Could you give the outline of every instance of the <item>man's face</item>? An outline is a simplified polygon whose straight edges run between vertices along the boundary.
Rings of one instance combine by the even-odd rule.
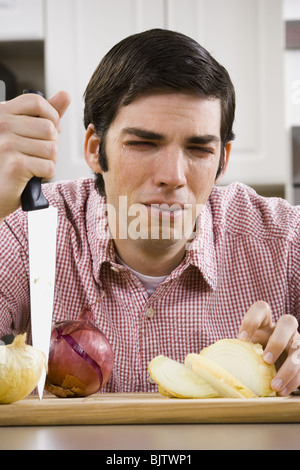
[[[108,171],[103,174],[108,205],[115,208],[109,212],[110,226],[114,225],[115,237],[119,238],[120,229],[124,239],[124,228],[128,228],[127,236],[134,238],[138,232],[141,238],[148,243],[154,243],[158,246],[165,247],[169,244],[179,243],[180,231],[187,239],[194,226],[197,214],[208,198],[214,183],[220,159],[221,145],[220,133],[221,115],[221,107],[219,99],[210,99],[184,93],[157,93],[138,98],[129,105],[120,108],[107,133],[105,147],[108,163]]]

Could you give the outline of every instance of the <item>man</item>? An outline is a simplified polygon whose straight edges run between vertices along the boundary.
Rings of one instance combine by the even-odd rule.
[[[164,30],[151,30],[124,39],[107,54],[96,69],[86,90],[84,119],[86,130],[84,149],[86,161],[95,174],[95,183],[92,179],[46,184],[43,189],[50,203],[58,207],[59,217],[56,286],[53,320],[75,319],[85,304],[91,304],[95,323],[106,335],[114,349],[115,361],[113,374],[104,391],[154,391],[156,386],[148,381],[147,365],[155,355],[164,354],[182,362],[186,354],[196,351],[225,336],[263,343],[265,362],[277,363],[279,370],[271,386],[284,396],[290,393],[300,385],[298,350],[299,288],[299,209],[291,207],[283,200],[262,198],[241,183],[224,188],[214,186],[226,169],[234,136],[232,129],[235,106],[234,89],[227,72],[197,43],[184,35]],[[54,177],[60,121],[69,104],[68,93],[60,92],[47,101],[36,95],[25,95],[0,105],[0,216],[2,220],[0,235],[1,258],[0,313],[0,334],[30,331],[28,271],[28,252],[26,214],[19,209],[21,194],[28,180],[34,175],[48,179]],[[104,299],[96,302],[104,291]]]

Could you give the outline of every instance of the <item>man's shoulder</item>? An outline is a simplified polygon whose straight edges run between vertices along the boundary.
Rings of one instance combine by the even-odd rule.
[[[277,197],[265,197],[258,194],[253,188],[241,183],[234,183],[227,186],[218,186],[214,187],[209,200],[214,226],[222,229],[237,235],[252,236],[262,238],[294,238],[294,236],[299,234],[300,224],[300,206],[292,206],[284,199]]]
[[[96,191],[94,185],[94,178],[81,178],[74,180],[66,180],[44,184],[43,187],[43,192],[49,201],[50,205],[52,204],[57,207],[59,211],[64,213],[68,216],[74,218],[82,216],[86,212],[88,201],[91,197],[97,196],[100,200],[102,200],[101,196]]]
[[[58,205],[59,201],[65,201],[72,205],[83,199],[86,199],[90,195],[94,188],[94,180],[91,178],[81,178],[74,180],[62,180],[54,182],[47,183],[42,185],[43,192],[49,200],[51,202]]]
[[[91,178],[81,178],[76,180],[52,182],[43,184],[42,189],[51,206],[57,207],[60,218],[60,224],[68,224],[73,227],[83,227],[85,223],[87,208],[90,204],[99,207],[104,199],[98,193],[94,187],[94,180]],[[5,223],[0,224],[0,244],[6,244],[10,239],[10,243],[16,239],[18,245],[26,246],[27,242],[27,212],[23,212],[21,207],[5,218]],[[13,232],[13,238],[9,237]]]

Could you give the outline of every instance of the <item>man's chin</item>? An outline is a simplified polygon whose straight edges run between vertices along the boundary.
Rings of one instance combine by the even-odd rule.
[[[149,252],[149,251],[165,253],[166,251],[174,249],[177,251],[178,250],[182,250],[185,246],[187,244],[187,240],[185,239],[180,239],[180,240],[173,238],[166,239],[164,238],[150,238],[146,239],[140,239],[139,242],[140,247],[145,250]]]

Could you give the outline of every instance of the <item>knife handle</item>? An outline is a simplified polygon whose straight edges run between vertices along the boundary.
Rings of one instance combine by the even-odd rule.
[[[22,193],[21,198],[22,211],[31,211],[35,210],[42,209],[49,207],[49,202],[44,195],[41,188],[42,178],[34,176],[28,182]],[[31,89],[24,89],[23,94],[31,93],[38,94],[44,97],[43,93],[37,90]]]

